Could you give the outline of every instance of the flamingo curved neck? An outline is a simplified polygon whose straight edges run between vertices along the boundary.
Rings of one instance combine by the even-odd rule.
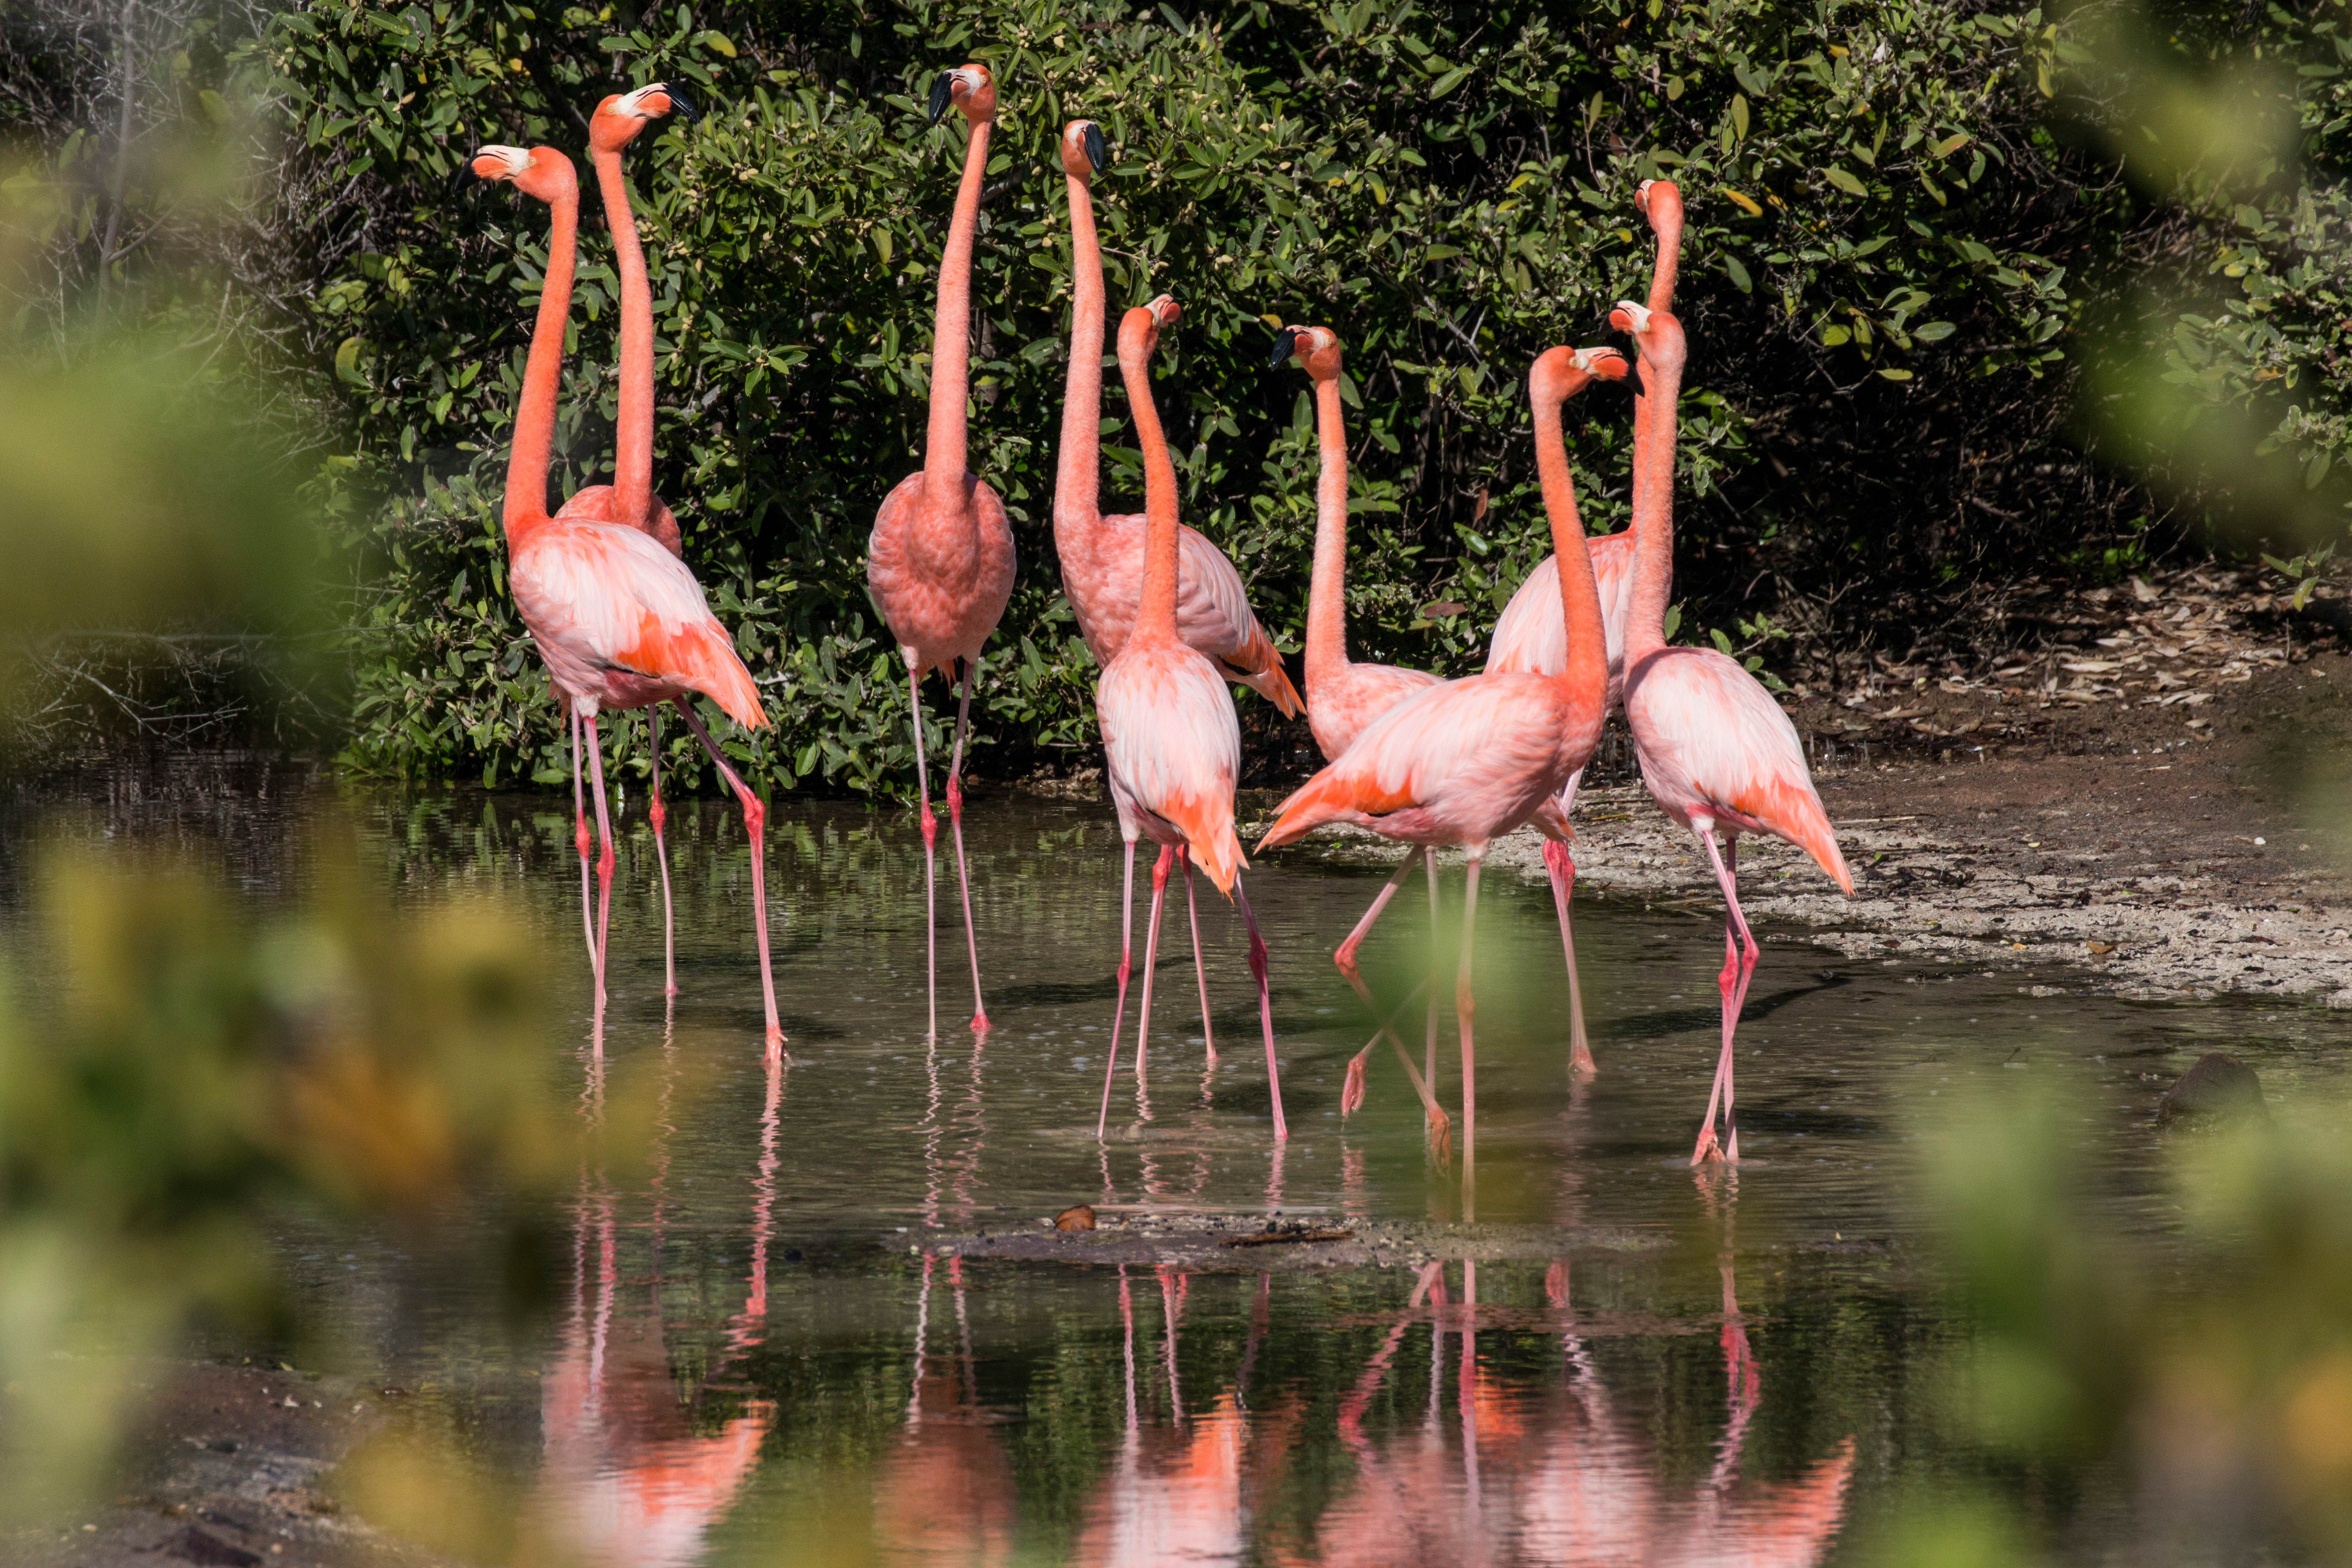
[[[1150,385],[1149,359],[1122,352],[1119,362],[1144,465],[1147,530],[1144,579],[1139,606],[1128,647],[1147,639],[1175,643],[1178,565],[1178,511],[1173,468]]]
[[[654,421],[654,353],[651,299],[647,271],[626,189],[619,150],[596,150],[592,153],[613,243],[620,289],[620,342],[614,485],[614,522],[643,529],[650,518]]]
[[[1055,523],[1092,524],[1099,516],[1099,439],[1105,301],[1101,259],[1087,180],[1067,173],[1073,259],[1072,325],[1055,502]]]
[[[1310,692],[1325,681],[1344,672],[1349,664],[1344,637],[1348,473],[1343,419],[1337,375],[1315,382],[1320,462],[1317,496],[1317,526],[1305,649],[1305,675]]]
[[[941,263],[936,309],[929,418],[924,463],[925,489],[932,501],[963,508],[967,468],[966,404],[968,399],[971,278],[982,183],[986,165],[991,123],[984,120],[971,125],[962,173]]]
[[[1641,360],[1651,405],[1645,421],[1637,426],[1635,462],[1638,479],[1634,513],[1636,561],[1631,605],[1624,636],[1623,660],[1629,675],[1635,661],[1665,646],[1664,619],[1671,592],[1673,543],[1671,505],[1680,364],[1660,365],[1645,353]]]
[[[1567,636],[1568,661],[1559,679],[1578,705],[1598,713],[1605,704],[1608,680],[1605,626],[1583,525],[1576,504],[1562,426],[1562,396],[1547,389],[1532,398],[1538,475],[1542,499],[1551,531]]]
[[[1673,292],[1676,282],[1683,224],[1678,204],[1654,227],[1657,250],[1647,304],[1652,312],[1671,312]],[[1639,454],[1645,449],[1645,436],[1654,410],[1644,380],[1637,380],[1633,401],[1633,439],[1635,455],[1628,501],[1635,518],[1631,529],[1638,539],[1639,518],[1646,484]]]
[[[514,424],[501,520],[510,547],[524,529],[547,520],[547,484],[565,339],[576,264],[577,195],[570,191],[551,202],[548,261]]]

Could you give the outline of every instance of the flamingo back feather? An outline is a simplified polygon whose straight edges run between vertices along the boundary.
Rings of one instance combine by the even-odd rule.
[[[558,518],[533,533],[514,552],[509,581],[517,604],[535,637],[594,668],[624,669],[702,692],[747,730],[768,724],[756,686],[689,570],[650,534],[619,525]]]

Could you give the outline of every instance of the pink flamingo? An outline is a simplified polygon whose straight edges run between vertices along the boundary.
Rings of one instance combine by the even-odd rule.
[[[1099,443],[1105,292],[1089,183],[1108,157],[1100,129],[1091,121],[1073,120],[1063,132],[1059,147],[1067,182],[1073,254],[1073,317],[1054,512],[1054,532],[1065,589],[1085,642],[1099,666],[1108,667],[1129,637],[1140,599],[1147,527],[1141,514],[1105,516],[1099,512]],[[1177,621],[1179,638],[1216,662],[1227,678],[1252,688],[1289,718],[1304,710],[1276,647],[1252,611],[1241,576],[1226,555],[1198,531],[1180,523]],[[1171,862],[1182,868],[1192,927],[1207,1056],[1215,1059],[1189,856],[1164,846],[1152,873],[1153,895],[1139,1028],[1139,1061],[1148,1028],[1160,910]],[[1122,950],[1121,984],[1130,971],[1130,954]]]
[[[505,181],[551,207],[550,255],[515,423],[503,507],[510,591],[570,713],[581,721],[573,732],[573,782],[577,805],[582,728],[584,731],[598,813],[600,910],[592,954],[600,1008],[604,996],[604,931],[614,861],[596,721],[598,711],[674,701],[741,802],[751,844],[755,931],[761,961],[767,1042],[772,1054],[782,1046],[769,956],[763,869],[764,807],[727,763],[684,698],[699,691],[748,730],[768,723],[755,686],[689,570],[653,537],[639,528],[546,512],[546,485],[565,330],[576,263],[577,184],[571,161],[554,148],[479,148],[460,168],[479,180]]]
[[[1568,777],[1586,763],[1598,742],[1605,707],[1606,670],[1601,615],[1559,434],[1561,405],[1596,378],[1619,379],[1627,367],[1615,351],[1554,348],[1538,356],[1530,371],[1529,390],[1546,492],[1558,491],[1561,505],[1548,508],[1555,551],[1568,567],[1560,574],[1564,620],[1570,631],[1569,664],[1560,674],[1481,674],[1430,687],[1406,698],[1372,721],[1342,755],[1284,802],[1259,850],[1291,841],[1326,821],[1347,820],[1414,846],[1459,845],[1468,858],[1463,940],[1455,997],[1461,1043],[1465,1195],[1475,1179],[1475,1048],[1472,963],[1475,906],[1483,854],[1489,840],[1533,820],[1551,837],[1566,832],[1554,798]],[[1342,1105],[1361,1101],[1361,1054],[1350,1066]],[[1413,1074],[1434,1132],[1444,1122],[1429,1089]]]
[[[1670,313],[1622,300],[1609,319],[1634,338],[1653,405],[1637,460],[1643,470],[1638,514],[1638,559],[1624,645],[1624,708],[1646,789],[1670,818],[1696,834],[1726,900],[1726,962],[1718,981],[1722,1002],[1720,1052],[1705,1121],[1691,1157],[1694,1166],[1710,1158],[1738,1161],[1737,1128],[1733,1111],[1733,1049],[1737,1022],[1760,951],[1738,901],[1737,838],[1741,832],[1771,834],[1805,850],[1850,896],[1853,881],[1811,780],[1794,726],[1766,689],[1736,660],[1714,649],[1666,646],[1663,623],[1673,575],[1671,500],[1675,439],[1675,403],[1686,352],[1680,322]],[[1723,1139],[1717,1135],[1717,1103],[1722,1111]]]
[[[1307,373],[1316,391],[1319,464],[1316,531],[1305,654],[1305,670],[1310,730],[1328,762],[1336,762],[1372,719],[1412,694],[1438,683],[1439,677],[1425,671],[1350,660],[1345,644],[1348,466],[1339,379],[1343,366],[1343,346],[1328,328],[1288,326],[1279,331],[1268,367],[1293,361]],[[1378,1011],[1357,963],[1357,953],[1378,918],[1420,858],[1427,868],[1433,924],[1438,913],[1436,863],[1417,845],[1408,854],[1334,956],[1335,964],[1360,998]],[[1436,1029],[1433,995],[1424,1063],[1426,1080],[1433,1085]],[[1401,1056],[1404,1047],[1383,1025]]]
[[[926,868],[926,917],[931,1034],[936,1035],[935,818],[929,805],[922,735],[921,679],[934,669],[951,680],[961,664],[961,695],[947,791],[975,997],[972,1030],[987,1031],[961,826],[961,766],[975,667],[1008,602],[1015,571],[1014,545],[1003,504],[995,492],[966,469],[966,424],[971,258],[996,96],[988,68],[969,63],[940,76],[929,93],[929,120],[936,125],[952,101],[969,122],[967,151],[942,260],[938,289],[924,468],[898,485],[883,501],[869,540],[868,585],[908,666]]]
[[[569,497],[557,516],[640,528],[682,558],[682,536],[677,518],[651,489],[655,394],[652,308],[648,277],[621,167],[621,153],[651,121],[674,112],[686,123],[696,118],[691,102],[666,84],[656,83],[603,100],[590,119],[590,145],[613,242],[620,289],[619,400],[614,484],[584,487]],[[666,809],[660,789],[660,704],[646,706],[651,770],[649,819],[656,839],[664,911],[665,995],[677,994],[673,906],[665,838]],[[575,837],[583,865],[583,900],[587,873],[589,831],[583,809],[575,802]]]
[[[1567,629],[1557,615],[1557,556],[1547,556],[1530,574],[1499,616],[1490,645],[1486,671],[1531,670],[1550,674],[1565,667]],[[1590,540],[1588,545],[1603,610],[1609,665],[1609,705],[1614,710],[1622,701],[1623,639],[1634,565],[1634,528]],[[1561,933],[1569,981],[1571,1070],[1581,1077],[1597,1072],[1585,1028],[1572,936],[1571,902],[1575,867],[1568,840],[1546,840],[1543,850]],[[1645,181],[1635,198],[1658,239],[1648,308],[1668,310],[1677,270],[1683,214],[1678,187],[1667,181]],[[1650,414],[1649,399],[1637,389],[1634,405],[1634,447],[1638,455]],[[1581,770],[1566,784],[1559,801],[1563,818],[1570,814]],[[1633,473],[1633,507],[1638,515],[1643,479],[1637,456]]]
[[[1148,368],[1160,329],[1180,320],[1177,302],[1165,295],[1125,313],[1118,340],[1118,357],[1144,460],[1149,533],[1140,604],[1129,638],[1099,676],[1096,696],[1108,779],[1123,837],[1131,846],[1139,833],[1188,851],[1216,887],[1236,901],[1249,931],[1249,963],[1256,980],[1276,1141],[1287,1139],[1273,1034],[1265,945],[1240,878],[1246,866],[1234,826],[1234,799],[1240,758],[1239,729],[1232,697],[1214,662],[1180,639],[1176,622],[1178,524],[1174,472],[1150,390]],[[1097,1134],[1105,1133],[1126,989],[1123,968]],[[1122,902],[1122,949],[1127,950],[1131,930],[1133,854],[1129,848]]]

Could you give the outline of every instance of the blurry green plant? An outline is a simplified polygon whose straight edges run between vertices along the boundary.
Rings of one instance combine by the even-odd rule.
[[[1944,1114],[1928,1131],[1927,1199],[1939,1219],[1943,1258],[1964,1293],[1969,1333],[1949,1358],[1955,1415],[2008,1496],[2043,1499],[2033,1511],[1990,1501],[1993,1487],[1951,1499],[1974,1522],[1938,1560],[1985,1563],[2032,1561],[2022,1542],[2057,1545],[2069,1522],[2065,1503],[2095,1472],[2132,1502],[2142,1541],[2100,1536],[2104,1547],[2154,1561],[2240,1561],[2251,1540],[2292,1560],[2342,1561],[2352,1556],[2352,1215],[2339,1200],[2352,1170],[2340,1133],[2341,1104],[2312,1104],[2208,1131],[2157,1131],[2172,1201],[2155,1208],[2120,1204],[2083,1145],[2090,1106],[2069,1087],[1985,1094]],[[1896,1531],[1878,1555],[1885,1561],[1916,1561],[1916,1532]]]
[[[420,1226],[457,1194],[488,1188],[518,1195],[517,1225],[529,1226],[532,1197],[572,1167],[576,1146],[542,1081],[536,961],[520,919],[479,900],[394,915],[357,866],[353,841],[330,827],[313,857],[307,907],[264,917],[239,907],[214,878],[166,858],[58,850],[47,857],[31,962],[53,966],[59,1006],[37,1019],[15,1005],[0,1010],[0,1387],[1,1512],[68,1508],[112,1454],[142,1356],[175,1353],[195,1317],[262,1333],[280,1310],[267,1215],[274,1205],[322,1205],[341,1215]]]

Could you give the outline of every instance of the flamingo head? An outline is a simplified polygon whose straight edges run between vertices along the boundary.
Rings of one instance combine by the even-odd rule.
[[[983,64],[969,63],[944,72],[934,81],[929,96],[928,109],[930,123],[937,124],[951,104],[963,113],[970,124],[977,125],[992,120],[996,102],[992,75]]]
[[[1572,348],[1563,346],[1549,349],[1537,358],[1530,370],[1529,392],[1532,404],[1558,404],[1583,391],[1593,380],[1622,380],[1629,369],[1625,357],[1612,347]]]
[[[1122,318],[1118,339],[1119,355],[1123,363],[1148,359],[1156,351],[1160,331],[1164,328],[1173,328],[1181,319],[1181,309],[1171,295],[1161,294],[1144,305],[1129,310]]]
[[[1654,231],[1664,232],[1670,224],[1678,227],[1683,211],[1682,197],[1678,187],[1672,180],[1644,180],[1637,188],[1635,205],[1647,219]]]
[[[698,112],[682,91],[666,83],[656,81],[625,93],[608,96],[599,103],[591,119],[590,136],[592,149],[597,152],[616,152],[626,145],[650,121],[674,113],[682,123],[692,123]]]
[[[453,194],[485,183],[508,182],[526,195],[551,204],[577,195],[574,165],[565,154],[551,147],[523,148],[500,144],[486,144],[460,161],[452,182]]]
[[[1610,315],[1610,325],[1633,337],[1639,355],[1644,366],[1671,363],[1679,370],[1686,348],[1679,320],[1666,310],[1651,309],[1633,301],[1620,300]]]
[[[1060,139],[1061,160],[1067,174],[1083,180],[1103,170],[1108,164],[1107,146],[1100,127],[1091,121],[1075,119],[1065,127]]]
[[[1335,333],[1324,327],[1286,326],[1280,329],[1268,365],[1277,368],[1292,360],[1318,381],[1336,377],[1340,372],[1342,361],[1341,346]]]

